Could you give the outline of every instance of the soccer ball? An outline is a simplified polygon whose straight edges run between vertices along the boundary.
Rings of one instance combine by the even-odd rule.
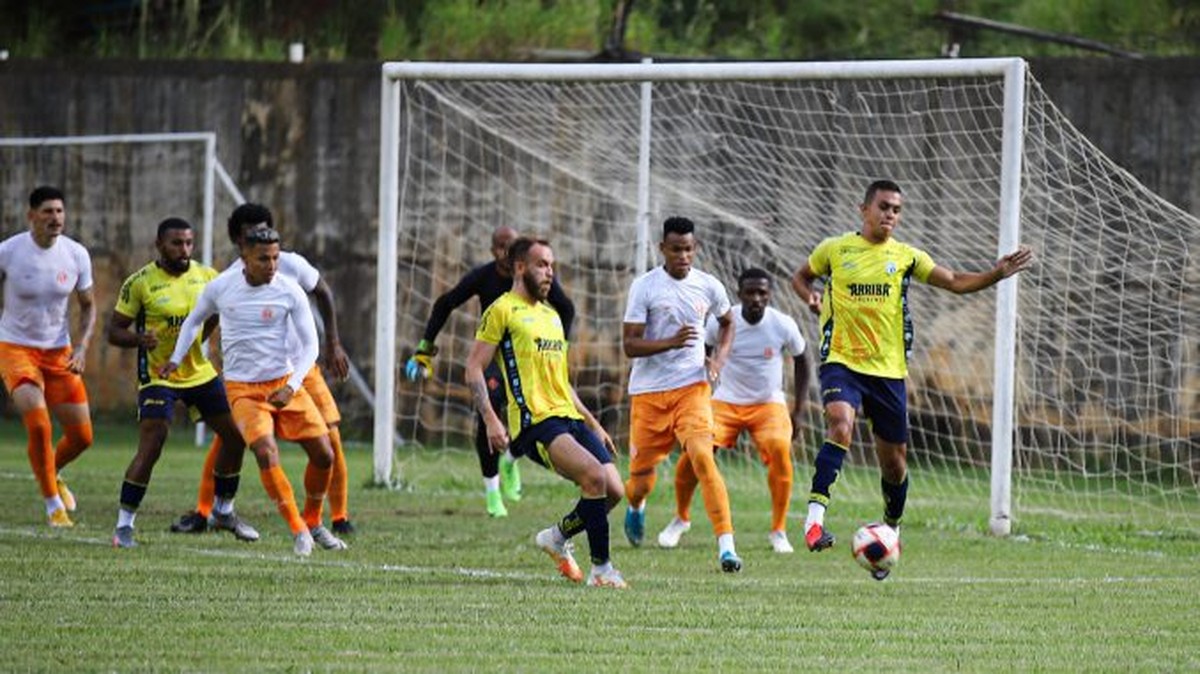
[[[856,531],[853,537],[851,551],[856,561],[864,568],[870,571],[885,570],[891,569],[898,561],[901,547],[897,531],[888,525],[876,521],[863,526]]]

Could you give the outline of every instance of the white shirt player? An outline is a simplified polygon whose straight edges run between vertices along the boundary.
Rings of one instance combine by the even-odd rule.
[[[280,251],[276,275],[285,277],[297,283],[305,293],[310,293],[315,289],[320,278],[320,273],[303,255],[294,252]],[[289,332],[287,342],[288,346],[287,353],[294,358],[298,356],[302,349],[299,339],[294,333]],[[232,262],[222,273],[234,271],[240,273],[244,267],[244,263],[240,257]]]
[[[712,399],[738,405],[747,405],[773,402],[786,403],[786,397],[783,390],[783,353],[796,357],[804,352],[806,343],[793,318],[771,307],[766,307],[762,319],[756,324],[751,324],[743,317],[741,304],[732,308],[735,327],[733,343]],[[709,319],[706,330],[706,344],[716,346],[719,325],[715,319]]]
[[[0,277],[4,278],[4,304],[0,319],[0,341],[34,348],[49,349],[70,346],[68,303],[72,292],[89,290],[93,284],[92,266],[86,247],[63,235],[56,236],[50,248],[43,248],[35,242],[30,232],[23,232],[0,242]]]
[[[636,279],[630,289],[623,322],[645,325],[644,338],[654,340],[668,338],[676,334],[683,325],[694,325],[697,335],[703,334],[706,316],[721,317],[731,308],[725,287],[714,276],[692,268],[684,279],[675,279],[661,265]],[[698,338],[690,347],[673,349],[633,360],[629,383],[629,394],[669,391],[707,380],[704,341]]]
[[[219,314],[224,377],[227,381],[252,383],[270,381],[290,374],[287,382],[293,391],[299,391],[306,373],[315,365],[319,353],[314,319],[304,291],[293,281],[277,273],[270,283],[252,286],[246,280],[242,270],[229,269],[207,284],[181,328],[170,362],[179,363],[205,321],[214,314]],[[292,353],[287,350],[289,330],[297,335],[300,346],[299,352]]]

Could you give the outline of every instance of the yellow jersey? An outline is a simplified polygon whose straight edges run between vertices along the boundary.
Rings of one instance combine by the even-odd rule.
[[[931,257],[924,251],[890,238],[883,243],[871,244],[855,231],[844,235],[827,238],[816,247],[809,258],[809,267],[815,274],[827,278],[820,317],[820,362],[840,363],[857,373],[899,379],[905,378],[914,334],[908,304],[907,291],[912,277],[926,283],[935,265]]]
[[[133,320],[138,332],[153,332],[158,338],[158,345],[151,351],[139,347],[137,368],[139,388],[156,385],[178,388],[187,388],[208,382],[217,376],[215,368],[202,351],[199,334],[170,380],[161,380],[157,374],[158,368],[170,359],[180,328],[206,284],[219,274],[213,268],[191,261],[187,271],[179,275],[172,275],[152,261],[126,279],[120,290],[115,311]]]
[[[575,406],[568,375],[568,347],[559,313],[543,301],[532,303],[510,290],[498,298],[484,311],[475,336],[477,340],[497,346],[495,359],[502,371],[508,397],[507,421],[511,440],[515,440],[522,430],[551,417],[584,419]]]

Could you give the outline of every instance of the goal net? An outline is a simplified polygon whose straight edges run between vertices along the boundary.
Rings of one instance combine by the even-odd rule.
[[[385,64],[384,83],[376,441],[376,478],[389,476],[392,447],[380,429],[393,421],[406,438],[428,445],[470,447],[475,420],[462,372],[480,309],[474,301],[454,313],[440,334],[433,378],[419,384],[403,380],[402,370],[436,299],[473,266],[487,262],[490,231],[502,223],[552,240],[559,279],[577,307],[570,352],[574,386],[622,448],[628,443],[627,361],[621,350],[621,322],[628,285],[643,269],[661,262],[655,247],[663,218],[679,213],[695,220],[701,248],[696,265],[723,280],[735,302],[736,277],[747,266],[762,266],[775,277],[774,306],[795,317],[811,346],[817,338],[815,321],[790,290],[789,278],[820,239],[860,228],[858,209],[866,185],[879,177],[896,180],[906,194],[905,217],[896,237],[929,251],[938,264],[957,270],[982,270],[1019,241],[1036,249],[1036,267],[995,289],[963,297],[914,283],[909,298],[916,331],[909,381],[913,515],[934,520],[957,507],[966,517],[1017,518],[1107,518],[1113,522],[1195,528],[1200,522],[1198,491],[1200,418],[1198,245],[1200,223],[1152,194],[1097,150],[1065,119],[1016,59],[888,64],[724,64],[502,67],[438,64]],[[866,425],[862,425],[848,463],[870,470],[848,470],[837,495],[859,493],[877,517],[878,475]],[[796,444],[796,499],[803,499],[823,427],[814,384],[804,439]]]

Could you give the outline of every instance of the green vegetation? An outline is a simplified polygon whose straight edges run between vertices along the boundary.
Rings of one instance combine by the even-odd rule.
[[[643,54],[689,58],[822,59],[936,57],[956,43],[959,56],[1073,56],[1097,54],[1077,47],[1038,41],[1001,32],[952,26],[934,15],[946,11],[1088,40],[1149,56],[1200,55],[1200,7],[1192,0],[864,0],[853,2],[746,0],[367,0],[315,3],[304,0],[166,0],[83,1],[52,3],[0,0],[0,47],[21,58],[57,57],[194,58],[284,60],[289,42],[304,42],[309,60],[536,60],[565,49],[585,57],[603,52],[614,34],[624,38],[622,58]],[[624,8],[627,22],[617,22]]]
[[[873,471],[850,469],[828,524],[843,539],[828,553],[775,555],[764,540],[770,513],[761,465],[723,453],[746,570],[737,576],[720,574],[703,514],[677,551],[628,547],[614,512],[614,559],[633,587],[624,593],[573,586],[557,576],[550,561],[532,545],[532,535],[574,501],[570,484],[530,464],[523,464],[527,496],[501,521],[483,517],[476,461],[470,452],[403,451],[398,457],[407,487],[395,492],[360,487],[371,466],[368,447],[351,447],[352,511],[361,529],[348,552],[294,559],[289,535],[250,468],[244,474],[238,509],[263,532],[263,541],[244,545],[225,535],[182,536],[165,532],[170,520],[191,506],[203,452],[189,444],[188,432],[178,428],[161,460],[138,521],[139,548],[119,551],[109,546],[121,476],[134,440],[132,425],[97,428],[98,444],[66,472],[81,507],[73,530],[53,531],[45,526],[18,423],[0,425],[0,642],[6,671],[186,670],[191,671],[565,671],[782,671],[870,669],[917,671],[1168,671],[1200,668],[1197,582],[1200,541],[1194,536],[1159,536],[1125,527],[1032,516],[1019,523],[1020,536],[1001,541],[981,534],[987,503],[930,497],[923,487],[936,476],[921,474],[904,531],[904,556],[892,579],[877,584],[851,561],[845,543],[856,524],[876,516],[879,507]],[[670,516],[670,478],[661,479],[647,511],[650,539]],[[301,451],[285,447],[288,473],[300,485]],[[794,538],[803,515],[799,501],[792,512]]]

